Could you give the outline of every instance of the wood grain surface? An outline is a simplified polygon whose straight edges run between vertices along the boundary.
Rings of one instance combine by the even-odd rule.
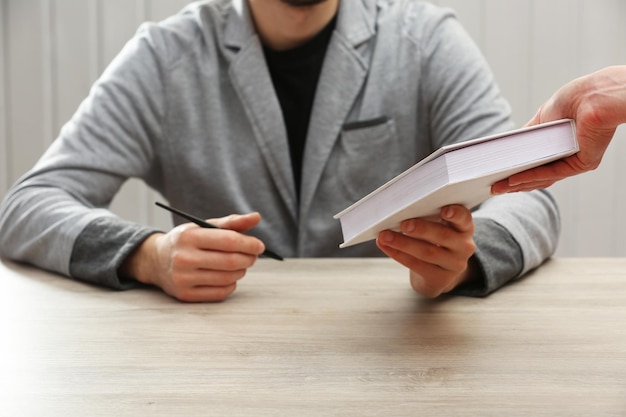
[[[626,258],[554,259],[523,279],[485,298],[447,297],[429,301],[411,291],[406,270],[387,259],[346,259],[260,260],[240,283],[237,292],[225,302],[209,304],[182,304],[153,289],[114,292],[6,261],[0,263],[1,358],[0,415],[5,416],[537,416],[626,416]]]

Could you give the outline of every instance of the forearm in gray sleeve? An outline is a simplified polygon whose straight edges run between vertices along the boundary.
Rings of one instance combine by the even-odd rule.
[[[76,239],[73,249],[70,262],[70,275],[77,279],[119,290],[131,289],[141,286],[139,282],[129,278],[119,277],[118,269],[126,258],[150,235],[160,230],[146,227],[117,218],[103,217],[95,220],[88,224]]]
[[[494,221],[489,219],[477,218],[475,222],[474,240],[477,248],[474,256],[480,268],[481,276],[477,279],[468,284],[459,286],[452,294],[478,297],[487,295],[503,286],[520,275],[523,269],[523,254],[520,246],[506,229]]]

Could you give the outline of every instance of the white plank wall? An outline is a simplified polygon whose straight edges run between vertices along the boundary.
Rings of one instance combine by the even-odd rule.
[[[0,0],[0,196],[4,195],[9,186],[32,165],[57,134],[64,122],[68,120],[96,78],[143,21],[161,19],[180,10],[190,0]],[[493,68],[501,88],[511,103],[516,124],[522,125],[533,115],[538,106],[560,86],[572,78],[608,65],[626,63],[626,1],[617,0],[432,0],[437,4],[455,9],[461,21],[479,45]],[[557,256],[626,256],[626,220],[620,214],[626,212],[626,193],[619,183],[626,175],[626,142],[626,129],[621,127],[600,168],[591,173],[564,181],[552,187],[561,207],[563,219],[563,233]],[[170,226],[169,215],[153,208],[153,200],[160,198],[138,181],[128,181],[114,202],[113,210],[124,217],[166,228]]]
[[[7,86],[6,61],[5,57],[7,49],[6,32],[7,32],[6,17],[6,4],[3,0],[0,4],[0,195],[4,195],[9,184],[9,176],[10,168],[8,158],[9,151],[8,146],[9,137],[6,118],[8,110],[6,100],[7,96],[6,89]]]

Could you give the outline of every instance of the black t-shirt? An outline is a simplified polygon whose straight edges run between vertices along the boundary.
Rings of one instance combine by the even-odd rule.
[[[323,30],[305,44],[292,49],[281,51],[275,51],[265,47],[264,53],[275,90],[281,107],[289,141],[291,160],[296,187],[299,195],[302,172],[302,160],[315,93],[327,47],[333,32],[336,18],[334,18]]]

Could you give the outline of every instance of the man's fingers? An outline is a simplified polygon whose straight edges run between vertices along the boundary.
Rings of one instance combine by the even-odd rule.
[[[242,215],[238,214],[233,214],[220,218],[208,219],[207,222],[224,229],[228,229],[237,231],[244,232],[258,225],[261,219],[261,215],[257,212]]]
[[[441,218],[448,224],[453,226],[458,232],[467,233],[473,233],[474,227],[473,219],[470,210],[463,206],[457,205],[451,205],[442,208],[440,214]]]
[[[247,254],[256,256],[262,253],[265,249],[263,242],[254,237],[245,235],[233,230],[223,229],[208,229],[192,226],[190,226],[182,232],[179,238],[179,242],[186,247],[200,249],[206,251],[215,251],[223,253],[243,254]]]
[[[223,301],[235,291],[237,284],[235,283],[225,286],[207,286],[185,287],[180,289],[174,294],[169,294],[181,301],[186,302],[216,302]]]
[[[574,155],[565,159],[557,161],[512,175],[508,178],[497,182],[492,185],[491,190],[492,194],[501,194],[510,192],[527,191],[538,189],[546,188],[558,181],[573,175],[579,172],[576,168],[577,161]]]
[[[389,256],[408,268],[414,270],[423,268],[423,262],[446,270],[449,269],[448,264],[451,260],[449,248],[444,247],[424,240],[411,237],[400,233],[389,231],[385,231],[380,234],[379,238],[382,245],[381,249]]]
[[[204,269],[197,268],[187,269],[180,268],[174,270],[171,279],[172,283],[178,287],[215,286],[226,286],[234,284],[245,276],[247,269],[228,270]]]
[[[557,181],[548,180],[550,181],[542,181],[530,182],[511,187],[506,185],[504,191],[500,192],[501,193],[527,192],[540,189],[545,189],[553,185]]]

